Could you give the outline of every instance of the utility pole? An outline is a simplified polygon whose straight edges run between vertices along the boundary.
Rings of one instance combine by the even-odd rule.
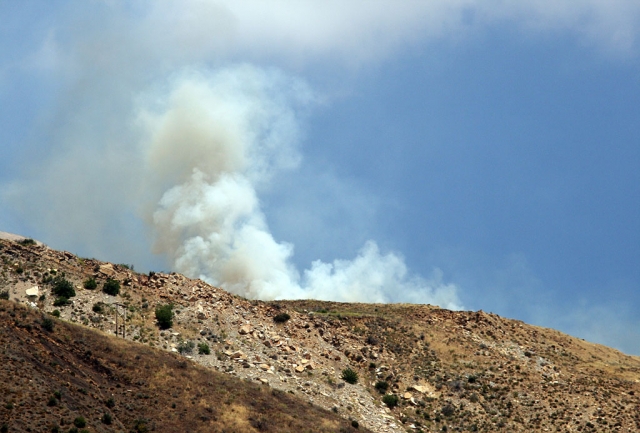
[[[126,324],[127,310],[127,306],[123,304],[115,302],[111,305],[115,305],[115,318],[116,323],[115,334],[117,338],[119,332],[118,329],[118,316],[121,316],[123,318],[122,323],[122,337],[126,339]],[[123,311],[122,314],[119,309],[121,307]]]

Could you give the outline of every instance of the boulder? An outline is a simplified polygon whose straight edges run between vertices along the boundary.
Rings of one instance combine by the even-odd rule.
[[[246,324],[242,326],[241,326],[239,330],[239,334],[244,335],[251,333],[253,330],[253,329],[250,324]]]

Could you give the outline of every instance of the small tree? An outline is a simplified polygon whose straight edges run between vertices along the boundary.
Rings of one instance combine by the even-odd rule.
[[[398,404],[398,398],[396,395],[390,394],[386,394],[382,399],[383,403],[387,405],[389,408],[393,408],[397,406]]]
[[[52,284],[53,286],[52,290],[53,294],[59,297],[67,298],[68,299],[76,295],[75,290],[71,282],[60,275],[52,280]]]
[[[109,295],[114,296],[118,295],[120,290],[120,283],[116,280],[110,278],[104,283],[103,288],[103,292]]]
[[[173,323],[173,313],[172,308],[174,307],[170,304],[161,305],[157,306],[155,311],[155,315],[158,325],[162,329],[167,329],[172,327]]]
[[[354,384],[358,382],[358,376],[357,372],[350,368],[347,368],[342,371],[342,375],[341,378],[346,382],[350,384]]]
[[[384,381],[379,381],[375,383],[375,388],[382,394],[383,394],[387,391],[389,386],[388,382]]]
[[[90,278],[89,278],[83,282],[83,287],[88,290],[94,290],[97,288],[97,284],[96,280],[92,277]]]
[[[198,353],[202,355],[209,355],[210,353],[210,347],[205,343],[199,343],[198,346]]]
[[[86,425],[86,421],[84,417],[80,416],[78,417],[76,417],[73,422],[74,424],[77,428],[84,428]]]

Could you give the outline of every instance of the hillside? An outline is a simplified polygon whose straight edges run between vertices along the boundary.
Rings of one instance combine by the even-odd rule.
[[[30,306],[34,315],[58,310],[63,321],[79,323],[113,336],[115,329],[115,301],[127,307],[126,325],[119,319],[119,334],[135,342],[143,357],[169,356],[172,361],[154,361],[152,371],[176,372],[176,365],[187,358],[213,372],[225,373],[219,377],[245,379],[261,386],[262,392],[269,387],[284,392],[275,395],[295,397],[310,409],[319,406],[343,418],[345,427],[353,430],[351,419],[375,432],[428,431],[503,431],[507,432],[558,431],[612,431],[631,432],[640,431],[640,359],[548,329],[537,327],[482,312],[454,312],[424,305],[345,304],[315,301],[254,302],[178,274],[139,274],[123,265],[104,263],[24,242],[0,240],[0,291],[7,290],[10,299]],[[73,284],[76,294],[66,306],[53,306],[52,283],[61,275]],[[173,304],[174,321],[170,329],[160,329],[155,319],[155,306]],[[120,283],[118,296],[107,295],[102,289],[109,278]],[[341,380],[344,369],[352,369],[359,377],[354,385]],[[93,277],[98,286],[91,290],[83,289],[84,282]],[[149,385],[143,384],[131,393],[150,394]],[[198,345],[210,347],[210,354],[198,354]],[[194,397],[188,394],[177,399],[184,404]]]
[[[23,432],[76,431],[107,432],[123,431],[196,432],[345,432],[354,430],[350,423],[332,413],[304,403],[282,392],[205,369],[179,356],[106,335],[91,329],[57,320],[24,306],[2,300],[0,304],[0,381],[2,388],[0,419],[3,431]]]

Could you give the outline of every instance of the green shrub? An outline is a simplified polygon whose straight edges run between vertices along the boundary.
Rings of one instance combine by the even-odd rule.
[[[184,341],[180,343],[179,344],[177,348],[177,349],[180,354],[191,354],[193,351],[195,347],[195,343],[192,341]]]
[[[82,428],[86,427],[86,420],[81,416],[74,418],[73,424],[78,428]]]
[[[68,298],[60,296],[61,297],[57,297],[53,304],[55,306],[62,306],[62,307],[70,304],[71,303]]]
[[[116,280],[110,278],[104,283],[103,288],[103,292],[107,294],[112,296],[116,296],[119,294],[120,290],[120,283]]]
[[[291,318],[289,314],[287,313],[280,313],[273,318],[274,322],[278,323],[282,323],[287,322]]]
[[[54,322],[51,318],[45,317],[43,317],[41,324],[42,328],[47,331],[49,332],[53,332],[54,328]]]
[[[56,398],[53,396],[51,396],[48,401],[47,406],[51,407],[56,406],[58,402]]]
[[[103,424],[110,425],[112,422],[112,418],[111,414],[107,413],[104,413],[101,420]]]
[[[105,405],[109,408],[113,408],[115,405],[115,401],[113,397],[111,397],[105,401]]]
[[[57,310],[54,310],[50,313],[52,316],[57,317],[59,318],[61,314],[59,310],[55,309]]]
[[[83,282],[83,287],[88,290],[94,290],[97,288],[97,284],[96,280],[92,277],[90,278],[89,278]]]
[[[104,307],[103,309],[104,304],[101,302],[95,302],[92,307],[92,311],[96,313],[101,314],[104,312]]]
[[[350,368],[347,368],[342,371],[342,375],[341,378],[346,382],[350,384],[354,384],[358,382],[358,376],[357,372]]]
[[[167,329],[172,327],[173,323],[173,307],[170,303],[165,305],[161,305],[157,306],[155,311],[155,315],[158,325],[162,329]]]
[[[36,245],[36,241],[30,238],[26,238],[19,241],[17,242],[20,244],[24,246]]]
[[[148,432],[148,428],[147,426],[148,420],[144,419],[145,418],[141,418],[137,420],[136,421],[134,427],[134,432],[139,433],[146,433]]]
[[[202,355],[209,355],[210,353],[210,347],[205,343],[199,343],[198,346],[198,353]]]
[[[385,395],[382,399],[383,403],[389,407],[389,408],[393,408],[397,406],[398,404],[398,398],[397,396],[392,394],[387,394],[389,395]]]
[[[60,275],[52,280],[52,286],[53,284],[52,293],[58,297],[69,298],[76,296],[75,290],[71,282]]]
[[[351,422],[352,428],[353,426],[356,430],[357,429],[359,428],[359,424],[357,420],[352,420]]]
[[[0,299],[9,300],[9,291],[7,290],[5,290],[0,292]]]
[[[455,408],[450,404],[448,404],[444,406],[441,411],[442,413],[445,417],[449,417],[453,415],[455,411]]]
[[[381,394],[385,394],[389,387],[389,384],[385,381],[377,381],[375,385],[376,390],[378,390]]]
[[[0,433],[8,433],[9,429],[8,424],[5,423],[0,426]]]

